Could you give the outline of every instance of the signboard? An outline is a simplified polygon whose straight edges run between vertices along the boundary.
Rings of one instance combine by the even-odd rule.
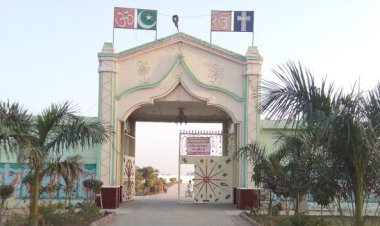
[[[186,149],[187,155],[210,155],[211,146],[210,143],[210,137],[187,137],[186,140]]]

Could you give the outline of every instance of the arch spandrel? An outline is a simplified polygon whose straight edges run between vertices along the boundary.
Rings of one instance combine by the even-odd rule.
[[[116,93],[120,93],[127,89],[135,87],[147,85],[158,82],[160,80],[168,73],[173,64],[175,64],[178,58],[178,54],[173,51],[170,51],[170,48],[160,48],[162,49],[157,49],[152,52],[146,53],[129,58],[125,58],[119,61],[118,62],[117,84],[116,89]]]
[[[202,101],[207,105],[217,106],[227,112],[235,122],[242,121],[243,102],[238,100],[237,97],[227,91],[220,89],[208,87],[196,79],[196,76],[192,75],[187,72],[186,67],[183,62],[179,62],[173,70],[159,83],[153,86],[140,87],[135,89],[132,89],[120,96],[116,102],[116,118],[125,120],[131,113],[143,105],[156,103],[154,101],[159,101],[168,96],[174,99],[175,92],[178,91],[178,86],[180,86],[187,92],[186,99],[179,97],[176,102],[189,102],[188,99],[196,100],[197,102]]]
[[[211,54],[208,52],[185,44],[182,48],[184,52],[183,59],[186,64],[189,68],[197,77],[203,83],[212,86],[220,87],[220,88],[228,90],[240,96],[243,96],[243,90],[242,88],[244,83],[243,79],[243,75],[244,65],[227,59],[215,54]]]
[[[144,52],[140,54],[135,54],[129,57],[121,57],[118,62],[116,89],[116,94],[121,94],[127,90],[151,85],[161,81],[165,77],[166,77],[175,66],[179,59],[186,63],[187,70],[190,70],[192,74],[196,75],[196,79],[202,83],[210,87],[217,87],[226,90],[239,96],[243,96],[243,76],[244,64],[224,58],[220,55],[214,54],[204,50],[182,42],[178,42],[161,48],[156,48],[148,52]]]

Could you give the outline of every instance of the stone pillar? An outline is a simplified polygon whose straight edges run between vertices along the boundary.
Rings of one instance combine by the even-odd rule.
[[[247,85],[246,90],[246,140],[246,144],[253,143],[257,141],[258,133],[258,126],[260,114],[258,114],[258,101],[259,87],[261,76],[261,67],[263,59],[260,54],[256,46],[252,46],[247,49],[246,55],[246,70],[245,72]],[[253,172],[253,167],[249,161],[247,161],[246,176],[246,185],[250,188],[254,187],[254,183],[251,179]]]
[[[99,75],[99,98],[98,102],[99,110],[99,118],[104,127],[109,127],[114,128],[114,107],[115,84],[116,68],[116,62],[114,56],[114,49],[112,43],[104,43],[102,50],[98,55],[99,63],[99,67],[98,71]],[[115,177],[115,173],[113,167],[115,160],[115,156],[113,144],[114,142],[114,137],[115,136],[111,135],[110,139],[106,142],[101,145],[100,149],[100,153],[98,155],[99,160],[97,168],[98,172],[99,179],[103,181],[104,185],[108,186],[113,185]]]

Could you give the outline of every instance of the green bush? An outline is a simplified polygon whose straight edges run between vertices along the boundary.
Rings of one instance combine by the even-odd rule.
[[[277,224],[279,226],[331,226],[332,224],[328,221],[323,220],[316,217],[310,216],[303,213],[297,213],[289,218]]]
[[[12,195],[14,191],[14,187],[11,185],[1,185],[0,188],[0,197],[2,200],[6,200],[7,199]]]
[[[88,189],[94,192],[95,193],[99,193],[103,184],[103,182],[99,180],[93,179],[87,179],[89,180],[84,180],[83,182],[83,186]]]
[[[177,179],[176,177],[173,177],[169,179],[169,181],[174,183],[175,181],[176,183]]]
[[[50,202],[47,204],[43,204],[39,206],[39,212],[41,216],[40,220],[43,226],[44,225],[63,225],[65,222],[64,215],[64,205],[61,203],[54,203]]]
[[[99,194],[101,190],[101,188],[103,184],[103,182],[99,180],[93,179],[87,179],[89,180],[84,180],[83,183],[84,188],[86,188],[87,192],[86,190],[87,198],[91,199],[89,200],[91,201],[95,201],[96,194]]]
[[[7,205],[7,199],[12,195],[14,191],[14,187],[11,185],[1,185],[0,188],[0,223],[1,223],[6,213]]]
[[[92,203],[77,203],[76,208],[72,208],[66,211],[63,203],[58,203],[54,204],[50,203],[49,204],[40,206],[39,210],[40,210],[41,217],[40,221],[41,225],[67,226],[78,226],[87,225],[94,221],[100,217],[101,217],[100,209],[96,205]]]
[[[279,216],[280,214],[280,210],[278,206],[276,204],[274,207],[273,205],[271,210],[272,212],[272,216]]]
[[[27,225],[28,218],[28,214],[24,213],[25,214],[19,213],[11,213],[11,215],[9,217],[8,216],[4,225],[7,226],[14,226],[23,225]]]
[[[78,203],[77,207],[78,205],[79,210],[77,213],[78,218],[76,218],[77,221],[82,222],[82,224],[93,221],[101,217],[100,209],[93,203]]]

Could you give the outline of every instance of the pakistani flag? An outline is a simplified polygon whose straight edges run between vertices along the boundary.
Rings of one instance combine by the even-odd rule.
[[[151,10],[141,9],[137,9],[137,29],[154,30],[156,30],[157,18],[157,10]]]

